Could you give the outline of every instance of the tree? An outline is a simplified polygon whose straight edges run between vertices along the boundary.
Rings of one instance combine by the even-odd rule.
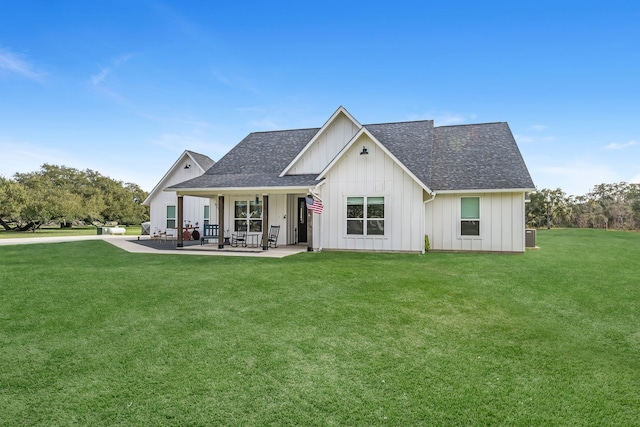
[[[594,187],[588,195],[594,202],[600,205],[602,209],[602,213],[606,218],[606,223],[617,229],[627,229],[636,227],[637,212],[634,207],[638,199],[638,184],[629,184],[625,182],[610,184],[600,184]]]
[[[601,204],[597,202],[592,198],[585,196],[577,196],[571,202],[572,206],[571,213],[571,218],[570,225],[574,225],[581,228],[608,228],[609,222],[608,217],[604,214],[604,210]]]
[[[627,200],[631,208],[634,222],[633,229],[640,229],[640,184],[630,184],[628,189]]]
[[[530,200],[526,208],[527,222],[529,226],[536,227],[546,226],[549,230],[553,225],[559,225],[568,218],[571,211],[571,205],[565,193],[559,188],[554,190],[544,189],[531,193]]]
[[[3,203],[0,213],[0,217],[10,219],[20,224],[29,223],[44,223],[55,221],[66,223],[77,221],[99,222],[106,221],[114,221],[126,224],[138,224],[149,219],[148,208],[140,203],[148,196],[138,185],[130,183],[124,184],[91,170],[81,171],[63,166],[44,164],[38,172],[15,174],[14,181],[3,179],[1,183],[0,197],[7,198],[10,190],[14,193],[13,204]],[[21,197],[14,196],[20,191]]]
[[[20,213],[25,205],[26,201],[26,193],[23,187],[14,181],[5,178],[0,175],[0,223],[6,230],[10,230],[13,228],[8,223],[17,223],[20,227]]]
[[[34,173],[16,174],[16,180],[23,188],[26,194],[25,201],[20,213],[20,221],[41,224],[52,221],[71,222],[79,216],[82,212],[82,198],[67,186],[52,178],[45,173]]]

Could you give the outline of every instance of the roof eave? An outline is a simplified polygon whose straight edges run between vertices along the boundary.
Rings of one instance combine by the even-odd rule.
[[[535,188],[529,188],[524,187],[520,188],[509,188],[487,189],[466,189],[444,190],[436,190],[436,193],[440,195],[443,194],[459,194],[463,193],[467,194],[474,193],[513,193],[530,192],[535,190]]]
[[[221,187],[199,188],[166,188],[162,191],[175,192],[178,194],[186,195],[193,194],[191,195],[200,194],[213,194],[233,192],[260,192],[260,194],[267,192],[277,192],[281,193],[300,192],[306,192],[310,185],[298,185],[296,186],[272,186],[250,187]]]

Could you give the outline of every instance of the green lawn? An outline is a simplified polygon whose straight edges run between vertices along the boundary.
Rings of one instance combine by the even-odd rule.
[[[617,426],[640,425],[640,234],[594,230],[539,230],[538,249],[519,255],[447,253],[409,254],[305,253],[283,259],[128,254],[102,241],[0,247],[0,425],[323,425],[412,425]]]
[[[34,232],[27,232],[7,231],[0,227],[0,239],[13,238],[51,237],[70,236],[97,235],[97,228],[94,226],[84,226],[80,227],[67,228],[53,227],[44,227],[40,228]],[[141,235],[141,226],[125,226],[121,225],[120,227],[126,227],[126,235]]]

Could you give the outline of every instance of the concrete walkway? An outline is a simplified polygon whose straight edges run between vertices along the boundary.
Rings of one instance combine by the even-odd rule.
[[[265,251],[260,248],[232,248],[218,249],[216,245],[210,244],[201,246],[190,242],[182,248],[176,248],[176,242],[152,242],[148,236],[141,236],[139,241],[137,236],[88,235],[90,236],[37,237],[0,239],[0,246],[32,244],[71,242],[93,240],[103,240],[123,250],[133,253],[170,254],[191,255],[234,256],[280,258],[307,251],[307,247],[303,245],[284,245],[277,248],[271,248]]]

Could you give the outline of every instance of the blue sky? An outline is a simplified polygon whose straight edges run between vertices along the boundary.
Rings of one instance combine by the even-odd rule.
[[[0,175],[10,178],[14,173],[37,171],[43,163],[90,169],[124,182],[134,182],[149,192],[186,148],[218,159],[252,131],[320,127],[341,104],[362,124],[434,118],[437,125],[508,121],[538,189],[561,187],[567,194],[584,194],[599,183],[640,182],[640,3],[635,1],[584,1],[486,2],[372,1],[274,2],[158,1],[4,0],[0,12]]]

